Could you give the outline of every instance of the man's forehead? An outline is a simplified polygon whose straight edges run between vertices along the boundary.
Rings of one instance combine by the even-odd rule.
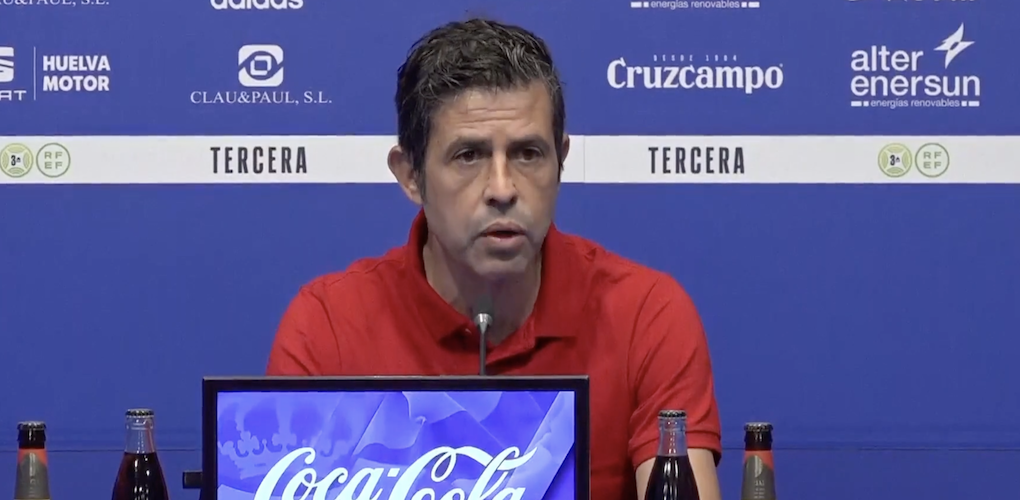
[[[436,110],[433,119],[433,135],[460,135],[474,128],[478,132],[497,126],[511,130],[519,129],[521,134],[532,134],[546,132],[551,132],[552,114],[551,100],[545,87],[540,83],[534,83],[526,87],[503,89],[473,88],[465,90],[445,100]]]

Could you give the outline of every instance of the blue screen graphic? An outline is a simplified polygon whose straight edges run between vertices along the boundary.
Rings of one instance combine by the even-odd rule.
[[[281,500],[333,498],[387,500],[573,500],[575,495],[575,395],[569,391],[494,391],[292,392],[232,392],[219,394],[217,405],[217,487],[219,500]]]

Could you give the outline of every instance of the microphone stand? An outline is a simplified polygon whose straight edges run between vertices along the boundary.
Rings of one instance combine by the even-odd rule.
[[[473,321],[479,332],[479,376],[486,376],[487,354],[487,341],[486,337],[487,331],[493,323],[493,303],[491,295],[486,294],[481,296],[475,304],[473,308]]]
[[[487,355],[487,342],[486,333],[493,320],[491,315],[483,312],[476,315],[475,320],[476,325],[479,331],[479,375],[484,376],[486,375]]]

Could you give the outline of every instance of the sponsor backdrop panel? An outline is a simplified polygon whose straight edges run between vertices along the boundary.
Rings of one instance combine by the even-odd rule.
[[[563,67],[574,140],[558,215],[560,225],[673,275],[689,289],[702,312],[714,353],[727,448],[721,471],[725,498],[738,495],[740,423],[757,418],[776,422],[781,495],[799,498],[1008,498],[1020,456],[1020,404],[1010,383],[1020,378],[1015,359],[1020,311],[1020,171],[1015,160],[1020,69],[1010,62],[1020,4],[985,0],[529,1],[521,3],[376,1],[357,5],[323,0],[56,1],[0,0],[0,185],[0,336],[0,451],[14,450],[14,422],[35,417],[50,421],[55,496],[106,494],[112,484],[125,407],[155,407],[164,457],[175,499],[197,494],[177,489],[180,470],[198,467],[199,383],[201,375],[261,373],[278,318],[302,282],[403,242],[414,210],[388,177],[383,160],[393,135],[393,76],[410,43],[429,27],[472,11],[528,24],[549,40]],[[900,96],[870,95],[886,81]],[[13,487],[11,474],[0,474],[0,492]]]
[[[1012,117],[1020,110],[1020,100],[1013,96],[1020,83],[1020,67],[1002,64],[1018,41],[1017,33],[1005,28],[1004,20],[1020,18],[1020,5],[977,6],[969,2],[879,2],[885,10],[858,2],[829,1],[804,4],[763,0],[759,9],[695,10],[688,15],[661,9],[636,9],[616,26],[621,36],[598,37],[583,56],[585,77],[576,82],[573,96],[582,102],[574,116],[586,134],[827,134],[1018,134],[1020,126]]]
[[[642,8],[619,12],[615,5],[629,2],[605,2],[606,16],[616,10],[618,18],[612,25],[613,35],[596,37],[590,41],[589,48],[576,58],[583,64],[578,73],[570,74],[574,101],[578,105],[573,118],[584,133],[604,135],[623,134],[749,134],[804,133],[805,127],[797,129],[797,116],[804,114],[801,95],[809,92],[811,63],[802,56],[809,48],[801,37],[784,36],[794,31],[809,37],[817,36],[818,28],[812,24],[801,27],[789,15],[789,10],[775,8],[774,1],[764,0],[764,8],[670,9]]]
[[[353,9],[346,3],[321,0],[299,0],[279,9],[216,9],[199,0],[119,2],[94,8],[55,7],[30,9],[0,6],[15,31],[0,34],[0,46],[10,46],[14,55],[0,55],[12,61],[14,80],[0,89],[0,105],[5,115],[16,118],[0,122],[0,135],[92,135],[395,134],[394,106],[395,74],[410,45],[431,27],[477,12],[528,24],[545,37],[566,62],[570,53],[582,53],[598,25],[584,22],[584,2],[527,2],[509,7],[500,3],[460,0],[422,8],[411,2],[367,2]],[[592,77],[583,73],[574,76],[566,64],[566,81]],[[110,26],[101,37],[84,26]],[[561,27],[572,23],[580,28],[566,32]]]
[[[1016,135],[1020,132],[1020,125],[1013,117],[1020,109],[1020,100],[1014,96],[1020,84],[1020,67],[1003,64],[1011,47],[1016,47],[1020,38],[1013,30],[1003,29],[1005,19],[1020,19],[1020,5],[1010,1],[989,11],[953,7],[919,15],[915,12],[895,12],[884,15],[848,8],[842,23],[833,26],[832,47],[839,57],[813,57],[814,64],[825,74],[831,74],[836,86],[823,85],[810,102],[820,116],[845,120],[844,129],[825,128],[821,119],[817,130],[821,133],[890,134]]]
[[[352,11],[342,3],[302,0],[280,9],[218,9],[196,2],[120,2],[108,5],[48,6],[1,5],[15,31],[0,38],[0,60],[9,60],[0,103],[13,119],[0,122],[0,134],[148,134],[393,134],[392,103],[394,73],[409,44],[430,26],[474,12],[526,23],[547,38],[562,64],[575,134],[902,134],[1015,134],[1019,125],[1009,118],[1020,106],[1011,93],[1020,85],[1020,66],[1003,64],[1018,38],[1007,22],[1020,16],[1016,3],[847,1],[805,2],[668,1],[644,2],[649,8],[631,8],[628,1],[582,2],[575,0],[513,4],[461,0],[422,10],[407,2],[372,2]],[[81,26],[104,26],[104,36],[94,36]],[[119,15],[134,22],[112,22]]]
[[[5,27],[0,36],[0,117],[0,135],[42,134],[69,135],[86,133],[101,134],[152,133],[153,125],[165,122],[172,103],[166,75],[189,71],[191,56],[181,53],[182,37],[187,35],[187,23],[160,24],[159,20],[173,21],[167,2],[108,0],[24,1],[2,0],[0,10]]]

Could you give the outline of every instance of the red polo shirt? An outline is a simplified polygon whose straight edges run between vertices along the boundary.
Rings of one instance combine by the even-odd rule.
[[[670,276],[622,258],[585,239],[560,232],[552,226],[544,243],[541,289],[532,314],[518,331],[488,351],[488,373],[512,375],[588,374],[591,388],[591,500],[624,500],[636,498],[635,467],[656,455],[658,437],[657,414],[661,409],[685,409],[688,413],[688,447],[710,449],[721,455],[720,430],[708,345],[694,304],[678,283]],[[284,315],[269,357],[267,375],[476,375],[479,348],[470,318],[457,312],[430,287],[423,270],[422,249],[428,234],[423,213],[413,223],[407,244],[380,257],[357,260],[344,271],[322,276],[302,287]]]

